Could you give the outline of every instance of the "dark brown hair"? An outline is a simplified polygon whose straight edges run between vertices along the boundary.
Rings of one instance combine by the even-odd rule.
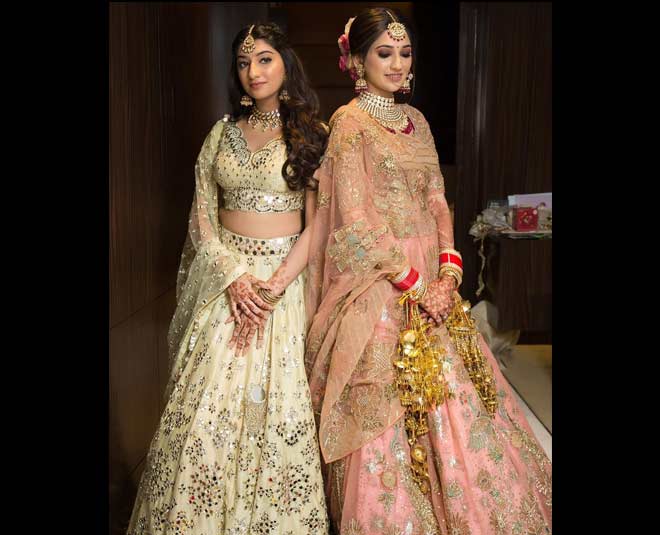
[[[359,56],[363,63],[371,46],[382,33],[387,30],[387,26],[392,22],[400,22],[405,25],[407,33],[412,45],[413,51],[413,61],[410,72],[414,73],[416,42],[416,38],[414,29],[409,22],[394,9],[378,7],[363,10],[357,15],[350,28],[349,33],[349,42],[351,55],[354,57]],[[414,92],[414,77],[411,83],[411,87]],[[407,101],[412,97],[412,91],[408,96]]]
[[[285,66],[286,80],[282,88],[287,90],[290,98],[287,102],[280,102],[280,114],[283,122],[282,133],[287,149],[287,159],[282,168],[282,175],[291,190],[299,191],[305,188],[316,189],[318,184],[313,175],[327,146],[328,134],[319,117],[319,101],[315,91],[311,87],[300,60],[289,44],[285,35],[275,23],[256,23],[251,34],[255,39],[263,39],[281,55]],[[232,53],[231,72],[229,78],[229,96],[233,117],[237,119],[249,113],[249,108],[245,108],[240,105],[240,98],[245,94],[238,76],[237,63],[238,50],[250,30],[248,26],[238,32],[232,43]]]

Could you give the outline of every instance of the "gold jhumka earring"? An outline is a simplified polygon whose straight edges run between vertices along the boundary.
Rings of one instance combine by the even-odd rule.
[[[279,96],[279,100],[286,103],[290,100],[290,96],[286,88],[283,88],[280,93]],[[283,87],[287,80],[286,73],[283,80]]]
[[[400,93],[405,94],[409,94],[411,91],[410,81],[413,79],[413,74],[409,73],[404,82],[399,90]]]
[[[364,78],[365,70],[362,64],[356,63],[355,67],[358,78],[355,83],[355,87],[354,89],[357,94],[367,91],[368,88],[366,80]]]

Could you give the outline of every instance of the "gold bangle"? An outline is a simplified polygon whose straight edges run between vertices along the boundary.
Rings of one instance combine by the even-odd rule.
[[[463,275],[463,271],[461,267],[451,263],[444,263],[440,265],[439,271],[448,270],[454,271],[462,276]]]
[[[413,297],[414,301],[420,302],[424,297],[427,291],[428,286],[426,281],[423,281],[419,288]]]
[[[440,264],[440,270],[444,267],[455,269],[458,272],[462,274],[463,270],[461,266],[452,262],[445,262]]]
[[[283,296],[285,292],[284,292],[278,296],[274,296],[268,289],[261,287],[257,289],[257,294],[268,304],[272,305],[276,305],[280,300]]]
[[[408,291],[412,298],[416,301],[418,301],[422,299],[426,292],[426,283],[420,273],[417,280],[413,285]]]
[[[455,279],[456,285],[456,289],[461,285],[462,281],[462,277],[460,273],[453,269],[448,267],[445,267],[440,269],[439,276],[441,277],[444,275],[448,275]]]
[[[458,280],[462,280],[462,276],[463,276],[462,272],[459,271],[451,267],[445,266],[439,270],[439,276],[441,276],[445,274],[449,274],[454,276]]]

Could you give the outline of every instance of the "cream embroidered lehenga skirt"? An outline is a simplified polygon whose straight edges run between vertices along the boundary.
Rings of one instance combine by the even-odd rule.
[[[267,322],[263,349],[257,350],[254,340],[247,356],[237,357],[227,348],[234,324],[224,324],[231,313],[226,292],[202,313],[196,339],[183,339],[191,347],[186,363],[169,399],[150,447],[128,531],[128,535],[267,535],[314,535],[327,533],[327,520],[316,431],[303,360],[306,326],[304,303],[305,274],[303,272],[288,288]],[[285,257],[297,236],[264,240],[246,238],[221,229],[221,242],[238,254],[250,273],[266,281]]]

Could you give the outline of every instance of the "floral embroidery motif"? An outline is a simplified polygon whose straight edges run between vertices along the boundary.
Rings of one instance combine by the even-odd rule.
[[[369,252],[378,239],[387,232],[387,227],[384,225],[374,228],[366,229],[366,223],[362,220],[359,221],[335,231],[334,236],[336,243],[328,247],[328,253],[335,263],[338,270],[342,273],[348,266],[354,273],[360,274],[372,269],[378,260],[377,255],[370,255]]]
[[[467,520],[458,513],[454,512],[449,512],[447,519],[448,531],[448,535],[471,535],[471,531]]]
[[[351,519],[346,527],[341,531],[341,535],[366,535],[362,527],[359,522],[355,519]]]
[[[396,175],[396,165],[395,161],[394,156],[390,153],[383,158],[378,165],[378,169],[380,170],[389,176],[392,177]]]
[[[482,468],[477,475],[477,479],[476,484],[482,491],[486,492],[490,490],[492,485],[492,477],[490,473],[486,470]]]
[[[331,196],[328,193],[324,192],[320,192],[317,198],[317,208],[319,209],[327,207],[329,205]]]
[[[446,491],[447,497],[451,499],[455,498],[459,498],[463,496],[463,491],[460,485],[457,480],[452,480],[448,485]]]
[[[395,501],[395,497],[393,493],[383,492],[378,496],[378,502],[382,504],[384,508],[386,513],[390,513],[391,508]]]
[[[494,436],[494,432],[491,421],[489,417],[481,417],[474,420],[470,428],[469,444],[468,445],[469,449],[476,452],[487,446],[487,445]]]

